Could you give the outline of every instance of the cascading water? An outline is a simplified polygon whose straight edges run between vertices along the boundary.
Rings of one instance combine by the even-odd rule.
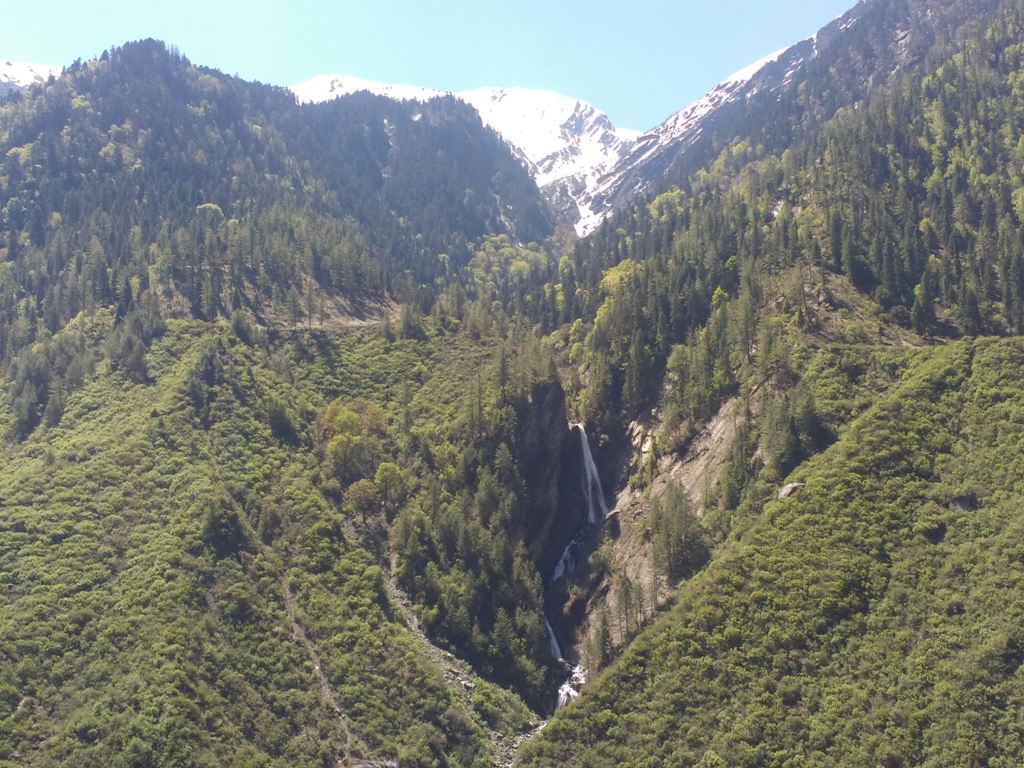
[[[584,463],[584,475],[582,481],[584,493],[588,507],[588,520],[591,525],[596,525],[602,523],[608,512],[597,468],[592,457],[588,439],[583,425],[577,425],[580,435],[582,452]],[[594,502],[595,495],[594,490],[596,486],[596,497],[601,514],[600,520],[597,517]]]
[[[548,636],[550,649],[553,657],[557,660],[562,658],[561,650],[554,631],[548,619],[545,616],[545,624]]]
[[[578,665],[573,667],[570,677],[559,687],[556,709],[559,709],[579,697],[581,689],[586,682],[586,673],[582,666]]]
[[[599,474],[591,453],[588,439],[583,425],[579,424],[574,427],[579,430],[583,463],[582,488],[587,507],[587,516],[576,533],[570,541],[552,572],[549,583],[553,583],[559,579],[574,572],[578,565],[595,526],[601,525],[608,514]],[[569,678],[560,686],[556,708],[560,708],[579,696],[580,689],[586,682],[586,672],[582,666],[577,665],[572,668]],[[565,663],[555,632],[546,615],[545,622],[552,654],[556,660]]]

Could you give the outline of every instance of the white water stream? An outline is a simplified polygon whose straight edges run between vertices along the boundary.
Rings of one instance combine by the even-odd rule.
[[[578,428],[580,434],[582,453],[584,461],[584,475],[582,481],[583,489],[588,507],[588,520],[591,525],[600,525],[607,516],[608,512],[597,468],[594,462],[585,430],[581,423]],[[601,515],[599,519],[596,513],[594,501],[596,497]]]
[[[582,424],[575,425],[580,435],[583,463],[582,488],[587,507],[587,517],[566,547],[551,575],[549,584],[575,571],[585,553],[584,549],[595,526],[601,525],[608,514],[599,474],[593,459],[585,429]],[[579,696],[580,690],[586,682],[586,671],[581,665],[575,665],[566,681],[560,686],[556,708],[560,708]],[[554,629],[545,615],[545,622],[552,654],[556,660],[565,661]]]

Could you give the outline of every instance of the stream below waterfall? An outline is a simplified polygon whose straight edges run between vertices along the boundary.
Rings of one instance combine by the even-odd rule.
[[[581,482],[584,497],[587,507],[587,516],[565,548],[548,581],[549,585],[561,578],[574,573],[587,554],[586,547],[591,540],[595,529],[601,526],[608,514],[598,470],[594,462],[585,429],[581,423],[573,426],[578,430],[580,436],[583,467]],[[570,675],[559,688],[556,710],[579,696],[580,690],[587,680],[587,670],[577,664],[571,667]],[[556,660],[568,665],[549,618],[545,614],[545,623],[552,655]]]

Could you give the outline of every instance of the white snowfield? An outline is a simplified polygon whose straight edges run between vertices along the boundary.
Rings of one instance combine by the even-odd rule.
[[[7,86],[17,88],[26,88],[34,84],[46,82],[51,75],[56,76],[60,75],[62,68],[48,65],[43,65],[3,59],[0,63],[0,86]]]
[[[639,133],[632,131],[616,129],[607,115],[585,102],[550,91],[514,87],[510,88],[484,88],[455,94],[459,98],[476,108],[482,120],[525,154],[535,166],[538,186],[542,188],[569,177],[588,177],[609,166],[622,155],[623,150]]]

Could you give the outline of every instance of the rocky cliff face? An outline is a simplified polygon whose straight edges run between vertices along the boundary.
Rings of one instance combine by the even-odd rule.
[[[585,512],[579,478],[582,470],[582,460],[578,441],[573,439],[566,408],[565,394],[559,381],[536,384],[531,395],[532,407],[529,418],[521,422],[519,442],[521,452],[520,465],[527,491],[528,507],[522,539],[532,560],[544,576],[550,573],[566,545],[579,528]]]

